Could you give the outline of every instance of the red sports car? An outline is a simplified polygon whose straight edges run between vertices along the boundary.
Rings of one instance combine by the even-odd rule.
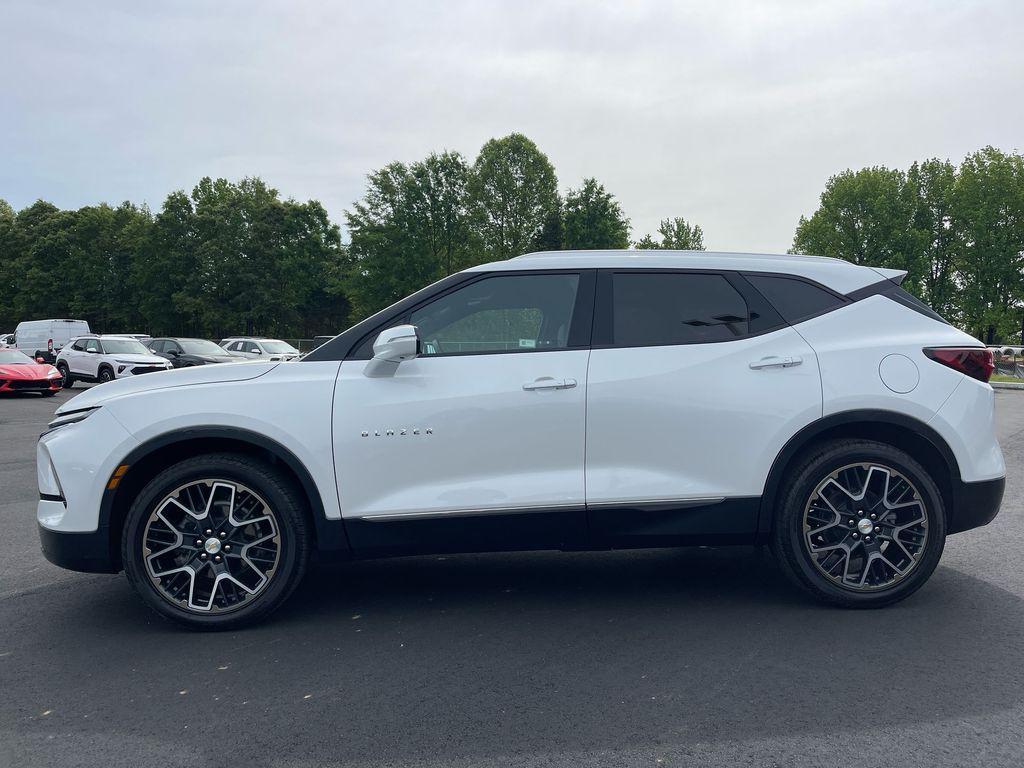
[[[53,396],[61,389],[62,381],[60,374],[52,365],[38,362],[16,349],[0,349],[0,393],[25,391],[39,392],[46,396]]]

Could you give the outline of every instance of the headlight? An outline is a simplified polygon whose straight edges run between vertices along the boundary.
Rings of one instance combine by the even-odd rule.
[[[68,425],[82,421],[87,418],[99,408],[99,406],[69,411],[62,414],[48,424],[47,429],[43,434]]]
[[[59,500],[65,498],[50,457],[43,443],[39,442],[37,446],[37,486],[40,494],[53,500]]]

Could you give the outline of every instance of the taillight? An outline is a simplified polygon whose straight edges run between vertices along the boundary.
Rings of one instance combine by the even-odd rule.
[[[922,350],[927,357],[971,377],[983,382],[988,382],[995,368],[993,350],[983,347],[951,348],[948,348],[926,348]]]
[[[53,350],[53,341],[52,339],[48,339],[48,351],[52,352]]]

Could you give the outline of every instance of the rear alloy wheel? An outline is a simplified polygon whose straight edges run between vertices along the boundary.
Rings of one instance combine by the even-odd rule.
[[[62,378],[62,388],[70,388],[74,385],[74,380],[66,363],[61,361],[56,364],[56,367]]]
[[[216,454],[189,459],[160,474],[143,489],[130,512],[124,543],[124,564],[130,581],[146,602],[163,615],[194,627],[216,629],[232,627],[263,617],[284,600],[296,586],[306,566],[308,543],[301,499],[292,483],[272,466],[244,455]]]
[[[918,589],[931,574],[937,564],[944,545],[945,527],[941,496],[927,472],[909,455],[889,445],[860,440],[846,440],[829,444],[803,462],[786,491],[775,533],[775,544],[784,568],[792,579],[818,597],[843,606],[879,606],[900,600]]]

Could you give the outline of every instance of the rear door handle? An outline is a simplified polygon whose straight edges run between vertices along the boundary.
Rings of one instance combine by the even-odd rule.
[[[787,356],[783,357],[777,356],[768,356],[756,361],[749,362],[749,369],[758,370],[772,368],[786,368],[796,366],[802,364],[802,358],[798,356]]]
[[[528,391],[554,389],[565,389],[577,387],[577,381],[571,378],[567,379],[555,379],[551,377],[541,377],[532,382],[524,383],[522,386],[523,390]]]

